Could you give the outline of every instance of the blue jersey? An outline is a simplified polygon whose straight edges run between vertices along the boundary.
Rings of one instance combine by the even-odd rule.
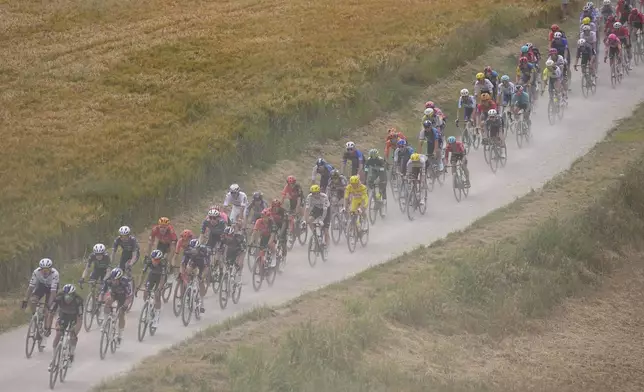
[[[530,102],[529,94],[525,91],[520,94],[513,94],[512,97],[512,105],[528,105]]]

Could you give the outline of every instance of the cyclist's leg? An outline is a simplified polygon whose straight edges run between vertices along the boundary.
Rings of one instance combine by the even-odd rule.
[[[385,172],[379,172],[377,178],[379,182],[379,188],[382,199],[385,200],[387,199],[387,177]]]
[[[465,178],[467,185],[470,185],[470,174],[467,163],[467,157],[465,156],[464,155],[461,159],[462,167],[463,173],[464,171]]]

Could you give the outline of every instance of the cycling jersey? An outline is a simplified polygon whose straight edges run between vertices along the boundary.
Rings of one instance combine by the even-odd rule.
[[[597,27],[596,23],[592,22],[588,24],[591,28],[590,30],[591,32],[595,32],[597,31]],[[579,31],[581,35],[583,32],[583,26],[586,26],[582,24],[581,26],[580,24],[580,29]]]
[[[473,96],[469,95],[471,96],[463,97],[461,96],[458,101],[458,108],[474,108],[476,104],[476,100]]]
[[[512,94],[514,94],[515,90],[515,85],[511,82],[507,82],[507,84],[501,83],[499,86],[502,104],[504,106],[508,105],[510,103]]]
[[[340,200],[342,199],[344,194],[344,190],[347,184],[347,178],[341,175],[334,182],[333,177],[329,182],[327,190],[327,195],[332,198],[334,197]]]
[[[216,218],[212,219],[207,219],[203,221],[201,230],[201,234],[205,234],[207,229],[209,233],[207,245],[209,247],[214,247],[216,243],[220,240],[221,235],[226,227],[228,222],[220,216]]]
[[[524,105],[528,106],[530,102],[530,98],[528,93],[524,91],[520,94],[513,94],[512,97],[512,104],[513,106]]]
[[[434,151],[435,145],[435,141],[441,141],[441,136],[437,129],[433,127],[429,129],[422,128],[419,134],[419,140],[427,143],[427,155],[432,155]]]
[[[244,217],[246,218],[251,217],[253,222],[261,216],[261,211],[269,206],[268,205],[267,202],[262,199],[258,201],[256,200],[251,201],[247,206],[244,212]]]
[[[335,168],[331,165],[327,163],[322,166],[317,166],[317,164],[313,166],[311,181],[315,181],[317,173],[321,175],[320,184],[321,188],[326,188],[331,173]]]
[[[244,192],[240,191],[236,195],[231,192],[228,192],[224,200],[223,206],[225,207],[231,205],[235,207],[244,207],[248,204],[248,200],[247,196]]]
[[[582,32],[581,37],[582,38],[588,43],[594,46],[596,44],[597,38],[596,39],[597,36],[595,32],[589,31],[587,32]]]
[[[285,198],[289,200],[294,200],[301,199],[304,197],[302,188],[301,188],[300,184],[295,183],[297,184],[290,185],[292,184],[287,184],[284,188],[281,194]]]
[[[83,298],[79,294],[75,292],[71,294],[66,294],[62,292],[57,294],[53,301],[51,309],[52,312],[56,312],[56,310],[59,310],[59,317],[63,317],[68,318],[82,316],[84,307],[83,304]],[[72,296],[71,301],[68,303],[63,299],[68,295]]]
[[[350,161],[352,166],[352,175],[357,175],[357,171],[359,166],[364,162],[364,157],[361,151],[355,149],[352,151],[345,151],[343,155],[343,159],[342,163],[346,165],[347,161]]]
[[[464,146],[462,142],[460,141],[456,141],[456,142],[452,144],[448,144],[445,150],[445,157],[446,155],[447,157],[450,152],[454,155],[457,154],[464,154],[466,151]]]
[[[267,237],[269,237],[274,230],[275,225],[272,219],[268,219],[267,223],[262,217],[262,219],[258,219],[255,223],[253,230],[258,232],[262,238]]]
[[[150,235],[152,243],[154,243],[155,239],[158,239],[158,243],[161,244],[169,245],[172,243],[177,241],[177,236],[175,230],[172,225],[162,226],[157,224],[152,230],[151,235]],[[165,233],[161,233],[161,227],[167,227]]]
[[[366,208],[368,204],[368,194],[367,187],[363,184],[359,184],[358,188],[350,184],[345,188],[345,200],[351,199],[351,212],[355,212],[361,205]]]
[[[406,162],[414,152],[414,148],[410,146],[406,146],[401,148],[401,147],[397,148],[394,152],[394,162],[398,162],[401,161]]]
[[[546,81],[549,79],[560,79],[562,76],[562,71],[560,67],[556,66],[554,66],[554,67],[551,71],[550,69],[546,67],[543,72],[542,75],[543,80]]]
[[[129,278],[125,276],[123,276],[117,281],[111,278],[105,279],[101,292],[103,294],[107,293],[108,289],[111,293],[111,297],[119,297],[117,296],[126,297],[132,294],[131,282]]]
[[[494,138],[498,136],[502,129],[503,123],[503,119],[498,116],[494,118],[489,118],[485,123],[489,133],[489,138]]]
[[[420,154],[418,161],[414,161],[410,160],[407,163],[407,169],[406,171],[410,179],[418,179],[420,174],[424,174],[423,173],[426,167],[427,162],[427,158],[424,154]]]
[[[29,283],[29,287],[33,288],[37,286],[44,286],[48,288],[53,292],[57,291],[59,283],[59,272],[55,268],[51,268],[49,275],[45,276],[44,275],[41,268],[36,268],[33,272]]]
[[[309,211],[309,212],[313,209],[320,209],[322,212],[321,217],[325,220],[330,204],[329,199],[327,195],[323,193],[314,194],[312,193],[307,196],[306,201],[306,207]]]
[[[384,157],[389,158],[389,155],[390,151],[395,150],[397,145],[398,140],[407,140],[405,136],[405,135],[400,132],[398,132],[396,136],[396,134],[388,134],[386,138]]]
[[[442,126],[444,123],[441,117],[437,115],[436,111],[432,116],[424,115],[422,119],[421,123],[423,123],[427,120],[430,120],[434,126],[438,128]]]
[[[93,265],[95,270],[106,270],[110,267],[111,261],[111,257],[107,254],[101,254],[101,259],[98,259],[96,253],[92,252],[89,256],[87,260],[87,265],[86,263],[87,268],[91,268]]]
[[[182,264],[184,267],[191,263],[198,268],[198,276],[201,278],[203,271],[208,264],[208,251],[207,246],[201,245],[197,247],[188,247],[184,253]]]
[[[552,56],[549,56],[548,60],[549,59],[553,60],[557,66],[563,69],[567,64],[567,62],[562,55],[557,55],[556,59],[553,59]]]
[[[115,239],[113,246],[113,250],[112,254],[116,254],[119,246],[122,248],[124,254],[132,255],[134,253],[136,257],[134,259],[138,259],[140,255],[139,245],[137,240],[134,236],[130,235],[125,239],[120,236]]]
[[[554,38],[551,44],[551,48],[553,48],[557,50],[558,55],[563,56],[564,56],[566,51],[567,45],[567,40],[564,38]]]
[[[247,246],[246,239],[244,235],[237,233],[232,234],[234,235],[228,235],[223,237],[222,241],[226,247],[226,254],[225,258],[228,263],[234,262],[241,253],[245,251]]]
[[[641,13],[639,13],[635,15],[629,13],[628,21],[629,25],[636,29],[642,29],[642,25],[644,24],[644,15]]]
[[[494,86],[491,81],[487,79],[483,79],[482,81],[478,81],[478,79],[474,84],[474,96],[479,97],[481,93],[486,92],[492,94],[493,90],[494,90]]]
[[[484,114],[486,117],[488,112],[491,109],[497,109],[497,107],[496,102],[492,100],[487,100],[489,101],[484,101],[480,104],[477,106],[478,112]]]

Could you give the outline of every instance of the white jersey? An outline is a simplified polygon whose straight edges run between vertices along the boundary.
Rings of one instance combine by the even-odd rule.
[[[427,160],[427,156],[424,154],[419,154],[420,156],[420,160],[422,172],[424,173],[426,165]],[[410,159],[409,161],[408,159],[406,173],[409,175],[411,172],[413,161]]]
[[[40,268],[36,268],[33,272],[32,276],[29,283],[29,287],[35,287],[38,285],[43,285],[50,288],[51,291],[57,291],[59,283],[59,272],[55,268],[51,268],[50,274],[46,278],[43,274]]]
[[[231,205],[235,207],[241,207],[245,208],[248,204],[248,200],[247,195],[243,192],[240,191],[237,195],[238,196],[233,196],[232,192],[228,192],[225,198],[224,203],[223,205],[226,206]]]
[[[482,82],[477,80],[474,84],[474,96],[478,97],[480,95],[481,91],[485,91],[485,90],[489,91],[490,94],[492,94],[494,89],[494,85],[492,83],[489,79],[485,78]]]
[[[594,32],[598,31],[597,30],[597,26],[594,22],[590,22],[589,26],[591,27],[591,31]],[[581,24],[580,27],[580,33],[584,32],[583,31],[583,24]]]
[[[580,34],[580,38],[582,38],[594,46],[596,42],[596,34],[594,31],[590,31],[588,32],[583,32]]]
[[[318,196],[311,193],[306,197],[305,204],[306,208],[310,214],[310,209],[317,208],[321,209],[323,212],[321,218],[324,219],[326,215],[327,211],[330,206],[330,202],[328,196],[324,193],[320,192]]]

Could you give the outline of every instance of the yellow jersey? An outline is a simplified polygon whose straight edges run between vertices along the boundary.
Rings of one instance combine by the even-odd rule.
[[[354,212],[362,205],[366,208],[368,205],[368,189],[364,184],[360,184],[356,189],[350,184],[345,187],[345,200],[351,199],[351,211]]]

